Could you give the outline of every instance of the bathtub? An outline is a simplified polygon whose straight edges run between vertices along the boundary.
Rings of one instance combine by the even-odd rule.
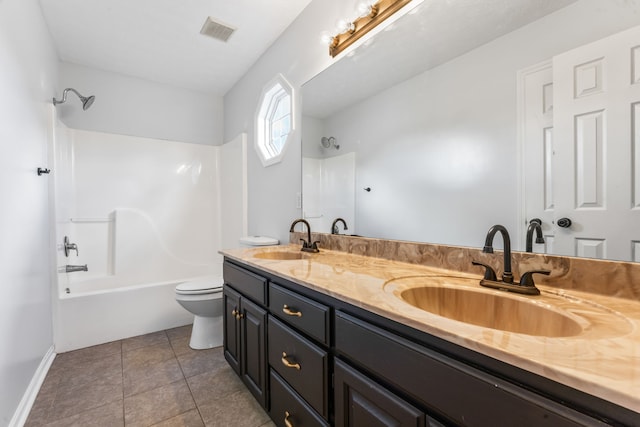
[[[63,288],[57,296],[54,333],[55,351],[59,353],[180,326],[191,324],[193,320],[193,315],[180,306],[175,299],[175,288],[179,283],[190,280],[209,278],[220,280],[217,276],[199,276],[176,280],[130,286],[105,288],[105,280],[89,280],[85,283],[77,282]]]

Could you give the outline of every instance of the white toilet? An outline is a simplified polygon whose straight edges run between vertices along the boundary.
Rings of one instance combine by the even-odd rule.
[[[189,346],[194,349],[207,349],[223,345],[223,279],[213,277],[211,278],[184,282],[178,285],[175,290],[176,300],[180,305],[190,312],[194,314],[194,320]]]

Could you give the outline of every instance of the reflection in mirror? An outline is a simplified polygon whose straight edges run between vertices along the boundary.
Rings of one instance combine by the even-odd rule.
[[[640,36],[634,28],[640,15],[640,0],[623,1],[577,0],[451,1],[433,0],[420,5],[304,85],[302,129],[303,212],[314,230],[330,233],[332,220],[340,216],[348,222],[350,233],[373,237],[479,247],[491,225],[502,224],[510,231],[515,249],[524,250],[528,220],[540,217],[546,244],[533,243],[534,252],[640,261],[640,181],[633,185],[635,163],[640,169],[640,157],[629,163],[634,138],[629,134],[635,116],[640,117],[640,101],[632,70],[638,70],[640,83]],[[628,93],[622,101],[608,97],[606,88],[624,84]],[[625,141],[619,151],[607,150],[607,140]],[[323,137],[334,137],[341,149],[323,146]],[[556,220],[564,217],[572,219],[572,226],[561,229]],[[625,214],[613,211],[614,199],[621,199]],[[619,134],[604,134],[617,126]],[[608,63],[614,57],[626,62]],[[602,175],[613,170],[617,176]]]

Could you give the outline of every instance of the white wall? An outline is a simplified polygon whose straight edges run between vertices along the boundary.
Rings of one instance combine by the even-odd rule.
[[[37,0],[1,0],[0,5],[0,91],[2,98],[0,106],[0,195],[2,208],[0,212],[0,257],[2,264],[0,271],[0,289],[3,295],[0,299],[0,426],[8,425],[41,361],[52,345],[52,323],[50,285],[48,185],[51,176],[37,176],[36,167],[47,167],[48,121],[51,115],[51,100],[57,81],[57,58],[39,7]]]
[[[280,72],[294,87],[294,98],[298,106],[300,101],[299,89],[302,84],[334,61],[329,55],[327,46],[320,43],[321,32],[333,29],[337,18],[353,15],[354,3],[341,0],[314,0],[302,13],[298,18],[252,67],[242,79],[226,94],[224,99],[225,113],[224,126],[225,140],[229,140],[242,132],[247,132],[249,149],[248,154],[249,234],[256,234],[272,236],[287,242],[290,223],[301,216],[301,209],[296,208],[296,194],[301,192],[301,115],[298,107],[295,118],[296,128],[293,133],[291,146],[289,146],[281,163],[264,168],[253,147],[254,141],[254,117],[259,97],[264,85],[274,78]]]
[[[95,95],[96,99],[90,109],[83,111],[79,100],[73,93],[69,93],[66,103],[57,106],[59,116],[63,123],[72,128],[200,144],[219,145],[223,144],[223,103],[221,97],[193,91],[124,75],[63,62],[61,64],[59,85],[54,93],[59,100],[65,87],[71,87],[77,90],[84,96]]]

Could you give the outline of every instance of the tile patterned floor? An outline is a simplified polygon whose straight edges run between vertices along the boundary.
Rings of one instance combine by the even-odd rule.
[[[134,427],[212,427],[225,426],[246,427],[275,427],[265,412],[250,394],[226,362],[221,348],[195,351],[188,346],[191,325],[100,345],[57,355],[36,399],[27,421],[24,427],[115,427],[119,426]]]

